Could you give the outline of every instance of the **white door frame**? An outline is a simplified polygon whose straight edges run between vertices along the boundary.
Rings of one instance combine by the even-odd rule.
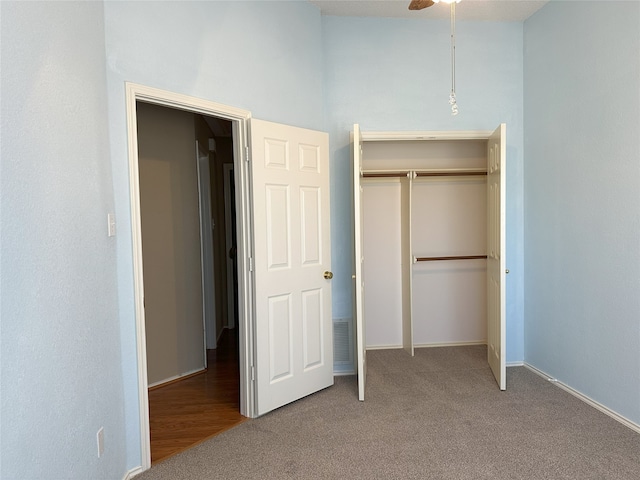
[[[234,157],[236,189],[238,280],[239,355],[240,373],[240,414],[250,417],[255,417],[255,391],[250,373],[254,355],[254,318],[253,283],[249,271],[249,261],[253,251],[251,225],[251,205],[248,164],[245,160],[248,150],[248,120],[252,117],[248,111],[189,96],[132,83],[126,82],[126,103],[132,233],[134,291],[138,376],[138,386],[142,471],[150,469],[151,463],[145,323],[142,245],[140,207],[136,102],[139,101],[221,118],[231,121],[233,128]]]

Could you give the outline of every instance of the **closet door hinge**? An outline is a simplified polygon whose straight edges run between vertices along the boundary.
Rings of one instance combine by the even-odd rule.
[[[249,257],[248,260],[249,268],[249,272],[253,272],[254,270],[253,258],[251,257]]]
[[[250,146],[245,146],[245,160],[248,164],[250,162],[249,147]]]
[[[253,366],[251,366],[250,371],[251,377],[251,381],[255,381],[255,367]]]

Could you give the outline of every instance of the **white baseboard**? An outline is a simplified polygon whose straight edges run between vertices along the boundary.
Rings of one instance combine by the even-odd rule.
[[[150,388],[177,380],[181,379],[181,378],[190,376],[199,373],[206,371],[206,369],[202,367],[197,369],[167,378],[157,382],[148,385],[148,388]]]
[[[129,480],[135,476],[143,472],[142,466],[138,466],[128,471],[123,478],[123,480]]]
[[[551,376],[531,365],[525,362],[524,365],[526,368],[559,387],[589,405],[607,415],[625,426],[638,433],[640,433],[640,425],[630,420],[580,392]]]
[[[382,350],[399,349],[403,349],[402,345],[378,345],[374,346],[366,346],[365,349],[368,350]]]
[[[486,340],[481,340],[479,341],[456,342],[436,343],[418,344],[414,344],[414,348],[427,348],[448,347],[473,346],[481,345],[485,345],[487,344]]]
[[[512,367],[521,367],[525,365],[523,361],[517,361],[513,362],[506,362],[506,366],[507,368]]]

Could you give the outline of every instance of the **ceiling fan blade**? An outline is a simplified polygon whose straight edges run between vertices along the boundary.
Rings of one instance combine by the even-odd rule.
[[[409,10],[420,10],[431,6],[435,3],[431,0],[412,0],[409,5]]]

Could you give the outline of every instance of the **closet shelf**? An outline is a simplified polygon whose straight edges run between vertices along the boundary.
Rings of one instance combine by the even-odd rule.
[[[414,263],[419,262],[435,261],[458,260],[482,259],[487,259],[487,255],[473,255],[471,256],[451,256],[429,257],[414,257]]]

